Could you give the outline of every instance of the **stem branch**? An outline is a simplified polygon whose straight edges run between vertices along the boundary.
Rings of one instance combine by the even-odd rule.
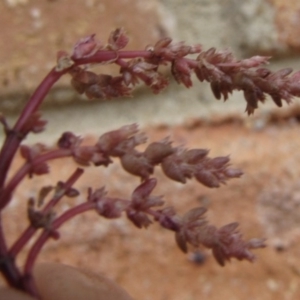
[[[14,258],[18,255],[18,254],[24,247],[37,230],[36,228],[35,228],[31,225],[29,225],[24,231],[19,238],[12,246],[9,251],[10,256]],[[82,168],[77,168],[69,178],[64,184],[64,192],[65,192],[74,185],[74,184],[84,172]],[[52,198],[44,208],[41,212],[46,213],[58,203],[64,195],[64,193],[60,192],[59,192]]]

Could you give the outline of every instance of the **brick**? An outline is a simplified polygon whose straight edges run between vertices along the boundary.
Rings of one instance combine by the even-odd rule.
[[[278,34],[280,43],[284,44],[288,49],[297,51],[298,53],[300,50],[300,37],[299,39],[300,31],[300,2],[293,0],[274,0],[270,1],[273,5],[276,11],[275,16],[275,22],[277,29]]]
[[[152,44],[167,33],[161,12],[160,5],[157,0],[143,1],[138,0],[118,1],[102,0],[104,1],[92,0],[83,1],[81,0],[49,1],[31,0],[7,0],[0,2],[0,10],[1,14],[0,23],[1,30],[0,35],[0,84],[1,88],[0,97],[2,109],[7,110],[13,110],[23,102],[55,63],[55,57],[58,50],[70,51],[75,42],[81,37],[96,33],[98,38],[105,43],[110,32],[117,27],[124,27],[130,36],[130,43],[128,48],[143,48],[148,44]],[[60,99],[63,92],[65,101],[72,99],[73,93],[63,89],[68,83],[69,79],[65,77],[58,83],[55,98]],[[112,69],[106,69],[109,73]]]

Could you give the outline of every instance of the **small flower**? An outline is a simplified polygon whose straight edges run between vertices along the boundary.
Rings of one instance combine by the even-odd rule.
[[[156,184],[156,179],[152,178],[151,179],[147,179],[141,184],[133,191],[131,199],[131,203],[126,212],[129,219],[139,228],[143,227],[147,228],[152,222],[147,214],[147,210],[151,208],[156,206],[160,206],[164,203],[162,200],[162,196],[152,196],[151,193],[154,188],[155,188]]]
[[[186,253],[188,249],[187,244],[188,243],[198,248],[199,244],[198,234],[203,228],[207,226],[207,222],[204,217],[205,212],[206,213],[207,209],[203,207],[197,207],[187,212],[182,218],[180,224],[180,229],[175,234],[176,243],[183,252]]]
[[[69,132],[64,132],[60,138],[57,143],[57,146],[62,149],[70,149],[74,148],[79,147],[83,139],[73,133],[68,131]]]
[[[110,35],[108,40],[108,44],[107,48],[112,50],[117,51],[125,47],[128,43],[129,39],[125,32],[126,31],[122,28],[117,28],[117,29],[113,31]]]
[[[191,68],[186,59],[175,59],[172,63],[172,69],[171,67],[172,74],[177,82],[178,83],[182,83],[188,88],[192,86],[191,73]]]
[[[199,45],[193,46],[195,47],[188,46],[183,42],[173,43],[171,38],[165,37],[167,38],[163,38],[157,42],[151,50],[156,57],[160,57],[162,59],[170,60],[174,60],[174,59],[186,56],[188,54],[194,53],[198,53],[200,49]]]
[[[237,169],[228,168],[229,164],[229,159],[228,155],[223,157],[217,157],[212,159],[208,158],[205,159],[196,165],[195,164],[194,175],[197,180],[204,185],[211,188],[216,188],[220,186],[220,184],[225,184],[227,179],[233,178],[237,178],[241,176],[243,172]]]
[[[72,59],[79,59],[91,56],[100,49],[103,48],[103,47],[99,41],[98,43],[95,39],[95,34],[92,34],[92,35],[85,37],[79,40],[74,46],[72,56],[71,54]]]
[[[27,215],[31,226],[37,229],[40,228],[45,228],[43,229],[51,230],[51,226],[53,221],[55,217],[55,213],[51,210],[45,213],[36,209],[35,207],[36,203],[34,199],[30,198],[28,202],[27,211]]]
[[[197,164],[201,162],[206,157],[209,152],[207,149],[191,149],[189,150],[185,150],[182,154],[182,156],[187,163],[192,164]]]
[[[37,143],[32,146],[22,145],[20,147],[20,153],[22,157],[28,161],[32,161],[35,157],[42,153],[46,151],[47,149],[46,145],[45,145],[41,143]]]
[[[176,215],[176,213],[173,207],[166,207],[160,210],[156,210],[156,213],[158,213],[158,216],[155,217],[155,220],[159,222],[161,226],[165,228],[176,232],[180,230],[181,222],[180,218]]]
[[[41,113],[39,112],[37,112],[30,115],[25,123],[22,128],[22,133],[26,134],[25,135],[30,132],[37,133],[43,132],[48,121],[41,119]]]
[[[94,155],[95,150],[93,148],[89,147],[74,147],[76,148],[72,149],[72,155],[76,163],[83,166],[89,166],[92,159]]]
[[[184,159],[177,150],[177,153],[172,154],[167,157],[162,161],[161,166],[163,171],[165,175],[171,179],[182,183],[186,183],[186,179],[192,177],[194,168],[190,164],[186,163]]]
[[[132,207],[137,210],[146,210],[150,208],[155,206],[159,206],[163,205],[162,196],[152,196],[150,195],[154,188],[155,188],[157,181],[155,178],[151,178],[146,180],[136,188],[132,194]]]
[[[142,180],[149,178],[149,176],[153,173],[154,169],[153,165],[151,165],[147,159],[143,154],[136,151],[131,151],[126,153],[120,158],[122,166],[125,170],[131,174],[141,177]]]
[[[135,226],[139,228],[147,228],[150,224],[151,226],[152,222],[146,213],[132,209],[129,209],[126,211],[128,219],[132,221]]]
[[[144,152],[144,155],[151,164],[154,165],[161,163],[163,159],[170,155],[174,153],[175,150],[171,147],[171,143],[167,140],[162,140],[164,141],[150,143],[147,147]]]
[[[114,218],[118,218],[121,216],[122,212],[126,210],[128,208],[129,204],[129,203],[121,199],[115,198],[101,197],[103,198],[98,199],[96,203],[96,210],[98,214],[106,218],[112,219]]]
[[[115,150],[120,144],[126,140],[127,140],[138,132],[138,125],[134,123],[135,124],[126,125],[122,127],[119,129],[107,132],[100,136],[97,143],[97,148],[101,151],[106,154],[113,155]]]
[[[262,56],[253,56],[253,57],[246,59],[241,60],[240,62],[240,66],[243,68],[253,68],[258,67],[264,64],[267,64],[269,60],[272,57]]]
[[[93,192],[91,188],[88,189],[88,202],[94,203],[95,205],[95,209],[98,214],[107,218],[117,218],[121,216],[121,213],[127,209],[129,205],[129,201],[117,198],[111,198],[106,196],[106,192],[103,186],[102,188],[94,190]]]
[[[249,249],[254,249],[261,248],[265,247],[264,239],[253,239],[247,242],[242,239],[242,235],[237,231],[238,223],[235,222],[224,226],[217,230],[215,236],[216,239],[212,247],[213,254],[218,263],[222,266],[224,266],[226,261],[229,261],[233,257],[239,260],[243,260],[245,259],[251,262],[253,262],[255,258],[254,254]]]
[[[59,51],[57,54],[57,63],[55,69],[57,72],[61,72],[62,71],[69,68],[74,65],[74,62],[69,55],[69,54],[63,51]]]

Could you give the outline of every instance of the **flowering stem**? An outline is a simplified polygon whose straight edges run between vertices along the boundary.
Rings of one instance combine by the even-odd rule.
[[[18,185],[30,171],[33,166],[36,165],[43,163],[47,161],[64,157],[67,157],[71,155],[71,151],[70,150],[62,149],[55,149],[39,156],[35,158],[30,162],[26,162],[19,170],[3,190],[2,193],[2,204],[0,201],[0,209],[1,209],[6,205],[7,205],[11,198],[12,193],[14,190]]]
[[[51,88],[58,79],[69,71],[73,67],[71,67],[58,72],[53,68],[44,79],[28,101],[16,123],[12,130],[8,133],[5,141],[0,153],[0,187],[3,186],[6,179],[7,173],[13,158],[21,142],[25,136],[20,135],[22,128],[26,123],[29,117],[38,110],[45,97]],[[73,66],[92,63],[99,63],[112,60],[116,58],[123,58],[128,59],[138,57],[142,57],[144,58],[151,57],[152,53],[146,50],[144,51],[99,51],[92,56],[80,59],[74,59],[75,65]],[[4,207],[8,203],[6,198],[1,196],[0,205],[0,209]]]
[[[113,51],[99,50],[101,51],[97,51],[94,55],[83,58],[78,59],[74,59],[76,65],[80,65],[94,63],[98,63],[110,61],[116,59],[124,59],[143,58],[149,58],[153,55],[152,54],[151,52],[146,50],[138,51],[121,51],[115,52],[117,51]]]
[[[59,201],[65,194],[74,184],[84,172],[85,171],[81,168],[77,168],[69,178],[64,184],[62,189],[58,191],[52,199],[48,203],[43,210],[44,213],[46,213],[50,211]]]
[[[14,130],[21,130],[23,125],[25,124],[28,119],[33,113],[37,111],[44,99],[55,82],[59,80],[61,76],[65,74],[69,70],[64,70],[60,72],[56,71],[54,67],[41,83],[27,103],[27,104],[21,113],[19,118],[14,127]]]
[[[45,243],[51,235],[51,231],[55,231],[56,230],[62,225],[70,219],[74,217],[79,214],[83,213],[89,210],[95,209],[96,203],[90,202],[86,202],[72,208],[68,210],[59,217],[52,223],[51,230],[44,230],[40,236],[36,241],[28,254],[24,269],[24,276],[25,276],[32,273],[32,269],[36,259],[41,249]]]
[[[43,209],[42,212],[46,214],[49,210],[55,206],[64,195],[66,191],[74,185],[74,184],[84,172],[82,168],[77,168],[69,178],[64,184],[62,190],[58,191],[54,196]],[[13,244],[9,251],[9,253],[10,257],[15,258],[18,254],[24,247],[37,230],[37,228],[36,228],[31,225],[29,225],[24,231],[21,235],[19,239]]]
[[[15,125],[12,130],[8,134],[5,141],[0,153],[0,186],[3,186],[7,175],[7,172],[10,166],[12,160],[23,138],[20,138],[20,134],[24,125],[28,119],[39,107],[52,86],[61,76],[67,72],[66,70],[59,72],[55,71],[55,69],[52,69],[39,86],[33,94],[27,103],[20,115]],[[1,197],[1,202],[3,201]]]

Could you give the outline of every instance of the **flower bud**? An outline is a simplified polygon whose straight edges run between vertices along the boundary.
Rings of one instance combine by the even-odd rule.
[[[153,167],[144,156],[138,153],[133,152],[129,152],[127,153],[121,157],[121,163],[123,168],[128,172],[134,175],[139,176],[143,179],[147,178],[153,173],[154,169]]]
[[[166,176],[174,180],[182,183],[186,183],[186,178],[191,178],[193,172],[193,168],[184,162],[182,160],[178,155],[174,154],[173,154],[164,159],[161,164],[162,169]]]
[[[210,171],[208,170],[201,169],[195,171],[194,175],[197,181],[210,188],[216,188],[220,186],[218,178]]]
[[[125,47],[128,43],[129,39],[125,32],[126,31],[122,28],[118,28],[112,32],[109,37],[108,41],[108,45],[109,49],[116,51],[117,51]]]
[[[138,132],[138,128],[137,124],[132,124],[121,127],[120,129],[111,131],[103,134],[104,135],[101,135],[97,143],[98,148],[105,153],[111,152],[115,147],[123,141],[130,137]]]
[[[152,142],[154,143],[149,144],[145,151],[144,150],[144,155],[148,160],[151,164],[155,165],[160,163],[164,158],[170,155],[174,152],[174,150],[171,146],[170,143],[156,142]]]

